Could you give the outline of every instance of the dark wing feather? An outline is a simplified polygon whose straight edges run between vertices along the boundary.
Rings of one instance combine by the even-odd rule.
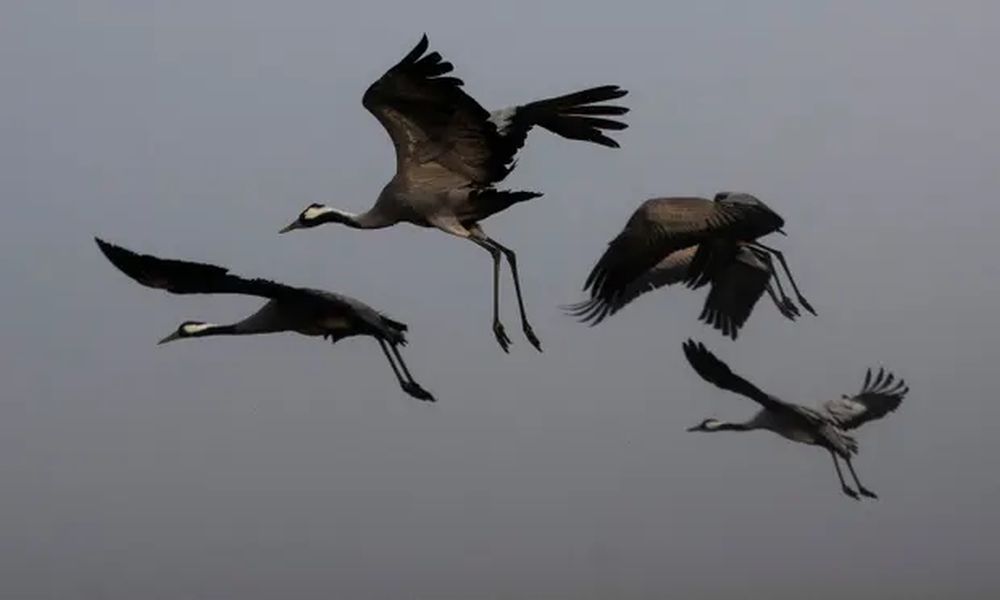
[[[690,364],[703,379],[721,388],[747,397],[755,401],[767,409],[774,410],[783,410],[790,409],[789,405],[764,392],[747,380],[733,373],[730,368],[713,354],[701,343],[688,339],[683,346],[684,352]]]
[[[867,371],[864,383],[861,390],[857,395],[833,400],[824,403],[823,408],[842,429],[853,429],[867,422],[881,418],[898,408],[909,389],[903,379],[896,380],[893,374],[881,368],[874,377],[871,368]]]
[[[613,303],[606,302],[600,297],[594,297],[576,304],[564,307],[568,314],[577,317],[580,321],[595,325],[620,310],[640,296],[662,287],[684,281],[688,267],[698,247],[692,246],[669,254],[653,267],[629,283]]]
[[[463,80],[445,75],[453,70],[453,65],[436,52],[427,53],[428,41],[425,34],[415,48],[368,88],[363,97],[363,104],[382,124],[392,139],[397,155],[397,171],[402,172],[406,167],[415,168],[424,163],[434,161],[475,183],[496,181],[506,175],[507,167],[492,158],[494,147],[502,144],[495,125],[489,121],[490,113],[462,90]]]
[[[749,249],[741,245],[737,249],[735,257],[714,277],[710,291],[706,299],[700,319],[734,340],[765,291],[771,275],[769,268],[758,259]]]
[[[625,96],[626,91],[614,86],[601,86],[500,111],[492,115],[462,90],[463,80],[447,75],[454,67],[436,52],[426,54],[428,42],[425,34],[414,49],[367,89],[362,103],[383,124],[393,141],[397,156],[397,176],[403,173],[419,181],[437,181],[448,188],[467,183],[483,186],[500,182],[514,166],[514,157],[532,126],[538,125],[564,137],[589,141],[607,146],[617,146],[616,142],[604,135],[603,130],[623,130],[627,125],[610,117],[627,113],[628,108],[599,103]],[[463,178],[464,182],[445,177],[426,163],[433,163]]]
[[[246,279],[230,274],[228,269],[208,264],[160,258],[149,255],[136,253],[98,238],[94,238],[100,250],[110,262],[126,275],[144,286],[161,289],[177,294],[241,294],[275,299],[302,293],[302,290],[263,279]]]
[[[756,221],[767,218],[768,209],[752,205],[721,203],[702,198],[661,198],[645,201],[631,217],[622,232],[612,240],[585,282],[584,290],[590,290],[591,297],[610,305],[618,303],[630,284],[671,253],[716,238],[740,238],[745,232],[758,226]]]
[[[620,144],[605,135],[603,131],[619,131],[628,128],[628,124],[607,117],[624,115],[630,110],[626,107],[601,103],[615,100],[627,95],[627,91],[615,85],[603,85],[556,97],[540,100],[495,113],[496,118],[505,118],[506,122],[501,125],[501,132],[506,145],[503,149],[509,161],[513,159],[515,153],[522,147],[528,133],[535,125],[568,139],[587,141],[616,149]]]

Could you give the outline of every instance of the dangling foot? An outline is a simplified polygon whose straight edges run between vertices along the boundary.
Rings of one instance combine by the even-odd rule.
[[[874,499],[878,499],[878,496],[873,492],[864,487],[859,486],[858,490],[862,496]]]
[[[790,298],[784,298],[783,307],[781,311],[783,315],[792,320],[800,316],[800,312],[797,306],[792,302]]]
[[[436,402],[436,400],[432,394],[415,382],[402,382],[402,388],[405,392],[413,397],[423,401],[432,402]]]
[[[856,500],[860,500],[859,494],[849,487],[845,485],[842,489],[845,494],[852,498]]]
[[[495,321],[493,326],[493,330],[497,340],[504,352],[509,353],[509,348],[511,344],[511,340],[507,335],[503,326],[499,321]]]
[[[809,312],[813,315],[817,317],[817,313],[815,310],[810,304],[803,296],[799,295],[798,298],[798,302]]]
[[[523,324],[523,330],[524,334],[528,340],[531,344],[537,351],[542,352],[542,348],[540,342],[529,323],[525,322]]]

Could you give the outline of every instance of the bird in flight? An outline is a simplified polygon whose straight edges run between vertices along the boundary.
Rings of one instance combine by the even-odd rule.
[[[621,232],[613,239],[585,282],[584,290],[590,292],[590,298],[563,308],[582,321],[595,326],[644,294],[667,285],[682,283],[694,289],[711,284],[700,319],[735,340],[757,302],[766,292],[784,317],[794,319],[800,315],[798,306],[785,294],[773,258],[781,264],[802,307],[815,315],[814,309],[801,294],[781,251],[758,242],[758,238],[773,232],[782,232],[783,219],[756,197],[743,193],[720,192],[712,199],[693,197],[656,198],[644,202],[632,215]]]
[[[761,410],[748,421],[741,423],[730,423],[710,418],[687,430],[703,432],[768,430],[792,441],[821,447],[831,455],[843,493],[855,499],[860,499],[859,495],[877,499],[876,494],[861,484],[852,464],[852,456],[858,454],[858,443],[848,432],[870,421],[881,418],[898,408],[909,389],[902,379],[896,380],[893,374],[881,369],[874,375],[869,368],[860,391],[852,396],[845,395],[826,402],[816,409],[783,401],[763,391],[747,380],[733,373],[730,368],[702,345],[689,339],[682,347],[690,364],[703,379],[721,388],[750,398],[761,406]],[[857,492],[844,481],[838,458],[845,462],[857,488]]]
[[[322,290],[294,287],[263,279],[248,279],[231,274],[228,269],[214,265],[162,258],[138,253],[96,238],[100,250],[111,263],[130,278],[145,286],[165,290],[174,294],[234,294],[260,297],[268,300],[261,309],[241,321],[224,325],[195,321],[184,321],[175,332],[160,340],[160,344],[182,339],[227,335],[250,335],[290,331],[309,336],[321,336],[335,343],[340,339],[362,335],[373,337],[378,342],[404,392],[418,399],[432,402],[436,399],[413,379],[398,348],[406,343],[407,325],[388,317],[356,299]]]
[[[628,93],[617,86],[607,85],[489,112],[463,90],[463,80],[450,75],[454,67],[437,52],[429,52],[426,34],[409,53],[368,88],[363,97],[363,105],[383,125],[395,148],[397,170],[368,211],[358,214],[320,204],[308,205],[282,233],[334,222],[356,229],[380,229],[404,222],[436,229],[473,242],[491,254],[493,265],[493,332],[502,349],[508,352],[511,342],[499,318],[499,277],[501,257],[505,257],[511,271],[523,332],[531,344],[540,351],[542,346],[526,316],[515,252],[486,234],[479,222],[520,202],[539,197],[541,193],[497,188],[515,166],[515,157],[533,126],[538,126],[564,138],[586,141],[608,147],[619,147],[605,132],[626,129],[626,124],[613,118],[627,113],[626,107],[602,103],[620,98]]]

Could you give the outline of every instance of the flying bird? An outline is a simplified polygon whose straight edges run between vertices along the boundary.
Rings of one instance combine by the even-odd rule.
[[[619,311],[640,296],[663,286],[682,283],[694,289],[711,284],[700,318],[734,340],[765,291],[785,318],[793,319],[800,315],[798,306],[786,295],[774,264],[774,257],[781,264],[801,305],[815,315],[814,309],[801,294],[780,251],[760,243],[757,239],[773,232],[782,232],[783,219],[756,197],[743,193],[720,192],[713,200],[695,197],[656,198],[644,202],[633,214],[620,234],[613,239],[585,282],[584,290],[590,292],[590,298],[563,308],[582,321],[595,325]]]
[[[858,453],[858,442],[847,432],[896,410],[909,389],[903,380],[881,368],[873,377],[872,369],[868,370],[860,391],[856,394],[827,401],[816,409],[783,401],[759,389],[755,385],[732,372],[729,367],[699,343],[689,339],[683,346],[686,357],[694,369],[703,379],[723,389],[748,397],[761,405],[761,409],[753,418],[743,423],[729,423],[710,418],[687,430],[703,432],[769,430],[791,441],[818,446],[826,450],[832,458],[843,492],[854,499],[860,499],[858,493],[869,498],[877,498],[876,494],[862,485],[852,464],[852,456]],[[857,491],[848,486],[843,477],[838,458],[845,462],[857,487]]]
[[[531,344],[540,351],[541,345],[526,317],[515,252],[486,234],[479,222],[514,205],[541,196],[538,192],[505,190],[496,187],[515,167],[515,157],[533,126],[538,126],[562,137],[614,148],[619,145],[604,132],[625,129],[626,123],[610,118],[628,113],[628,108],[604,103],[625,96],[627,91],[610,84],[508,108],[490,113],[463,91],[463,80],[449,75],[454,67],[437,52],[429,52],[426,34],[408,54],[367,89],[362,104],[382,123],[396,150],[396,172],[368,211],[357,214],[319,204],[308,205],[281,233],[333,222],[357,229],[380,229],[404,222],[436,229],[471,241],[490,253],[493,263],[493,332],[503,351],[508,351],[511,342],[499,318],[499,276],[501,256],[505,256],[511,270],[523,332]]]
[[[406,344],[407,325],[388,317],[356,299],[326,291],[290,286],[263,279],[248,279],[231,274],[228,269],[214,265],[160,258],[134,252],[95,237],[102,253],[115,267],[140,284],[178,294],[235,294],[261,297],[269,300],[261,309],[241,321],[224,325],[185,320],[177,330],[161,340],[160,344],[182,339],[224,335],[249,335],[290,331],[309,336],[322,336],[335,342],[348,337],[366,335],[377,340],[404,392],[418,399],[433,402],[435,398],[412,378],[398,347]]]

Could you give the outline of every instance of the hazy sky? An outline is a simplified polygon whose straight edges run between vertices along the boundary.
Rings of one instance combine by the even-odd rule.
[[[1000,5],[994,2],[496,2],[363,3],[163,0],[0,2],[0,252],[0,599],[65,599],[730,598],[984,598],[1000,592],[998,337],[1000,185]],[[503,315],[516,345],[504,356],[490,332],[490,260],[469,242],[408,226],[366,233],[335,226],[279,237],[276,232],[311,201],[365,210],[393,171],[392,146],[359,100],[366,86],[410,49],[424,30],[484,106],[496,108],[607,82],[628,87],[629,123],[617,152],[534,131],[508,185],[547,193],[486,222],[487,231],[519,252],[528,309],[546,351],[540,356],[522,339],[507,278]],[[776,238],[820,315],[790,324],[763,301],[735,344],[696,321],[704,293],[671,288],[648,296],[595,329],[577,325],[557,308],[576,299],[588,270],[640,200],[656,195],[711,194],[722,189],[750,190],[785,216],[789,238]],[[154,344],[185,319],[234,320],[260,304],[247,298],[175,297],[136,285],[111,267],[93,245],[93,235],[158,255],[217,262],[244,273],[348,293],[410,324],[409,366],[441,402],[422,404],[400,392],[376,344],[368,338],[329,344],[292,335]],[[702,382],[683,360],[681,342],[694,336],[760,386],[788,400],[812,404],[859,388],[866,367],[884,364],[906,378],[913,389],[898,412],[861,430],[858,472],[882,499],[858,504],[841,495],[828,455],[766,433],[690,434],[683,430],[707,417],[745,419],[756,406]]]

